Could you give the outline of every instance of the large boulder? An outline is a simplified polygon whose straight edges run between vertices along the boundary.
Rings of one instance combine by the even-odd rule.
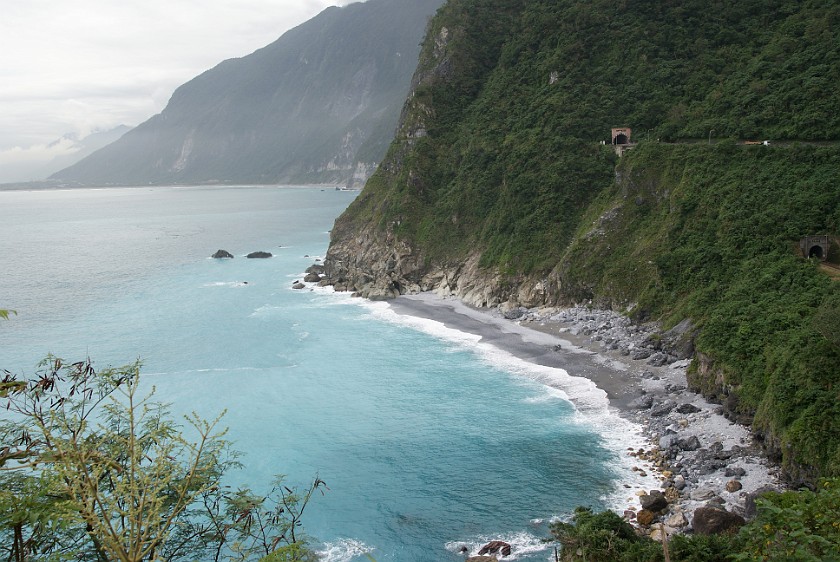
[[[745,519],[739,515],[719,508],[708,506],[704,506],[695,510],[692,525],[694,529],[695,533],[702,535],[730,534],[734,533],[745,524]]]
[[[663,492],[656,490],[651,490],[650,493],[640,496],[640,503],[642,508],[655,513],[665,509],[668,507],[668,502]]]
[[[225,250],[221,249],[219,249],[210,257],[218,259],[230,258],[231,259],[235,257],[232,254]]]
[[[677,446],[684,451],[694,451],[699,450],[701,446],[699,439],[696,435],[694,435],[687,438],[679,439],[677,442]]]
[[[672,401],[664,401],[658,403],[653,406],[650,412],[650,417],[662,417],[668,414],[675,408],[676,404]]]
[[[511,555],[511,546],[510,544],[500,540],[494,540],[482,547],[478,553],[479,555],[494,554],[500,553],[503,557]]]
[[[304,277],[304,281],[310,283],[315,283],[320,282],[321,278],[319,274],[313,273],[309,273]]]
[[[250,253],[245,257],[252,259],[256,258],[261,259],[270,258],[274,256],[269,252],[261,251],[257,251],[255,252]]]

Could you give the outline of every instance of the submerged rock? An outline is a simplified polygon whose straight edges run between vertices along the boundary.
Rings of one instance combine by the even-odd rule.
[[[219,249],[210,257],[218,259],[230,258],[231,259],[235,257],[232,254],[225,250],[221,249]]]

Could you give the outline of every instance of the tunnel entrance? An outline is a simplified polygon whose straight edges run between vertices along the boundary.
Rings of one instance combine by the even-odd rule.
[[[813,258],[824,259],[824,252],[822,246],[813,246],[808,253],[808,258]]]
[[[830,242],[828,235],[821,235],[817,236],[807,236],[800,241],[800,250],[804,258],[815,258],[821,261],[825,261],[828,259]]]

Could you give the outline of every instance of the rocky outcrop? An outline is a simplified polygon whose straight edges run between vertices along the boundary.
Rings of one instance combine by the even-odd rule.
[[[511,555],[512,548],[510,544],[500,540],[494,540],[482,547],[479,551],[478,555],[495,554],[501,554],[503,557]]]
[[[231,259],[235,257],[232,254],[225,250],[221,249],[219,249],[210,257],[218,259],[224,259],[228,258]]]
[[[253,259],[264,259],[274,257],[270,252],[261,251],[257,251],[247,254],[246,258]]]
[[[509,309],[521,306],[534,307],[548,304],[550,292],[545,282],[521,276],[512,277],[479,266],[480,255],[476,253],[461,263],[430,265],[424,255],[407,242],[401,239],[391,230],[382,231],[368,226],[354,236],[334,236],[325,260],[325,279],[338,290],[350,291],[373,300],[389,299],[404,294],[433,291],[443,296],[453,296],[472,306],[481,307],[503,306]]]

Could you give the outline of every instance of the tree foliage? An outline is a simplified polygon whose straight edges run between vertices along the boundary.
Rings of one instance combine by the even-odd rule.
[[[757,516],[734,535],[703,536],[697,535],[674,535],[669,538],[669,558],[674,562],[760,562],[767,561],[818,562],[836,560],[840,549],[840,479],[823,479],[815,491],[767,493],[757,500]],[[647,537],[639,536],[629,523],[611,511],[594,513],[590,508],[577,508],[571,521],[554,523],[551,527],[553,538],[560,543],[563,562],[600,562],[606,560],[618,562],[661,562],[665,560],[662,545]]]
[[[185,417],[186,429],[173,421],[165,405],[152,401],[154,389],[142,394],[139,363],[95,371],[90,360],[69,364],[51,356],[41,364],[35,376],[25,380],[6,372],[0,384],[0,394],[12,416],[0,425],[0,466],[3,491],[0,495],[0,547],[16,562],[44,557],[76,557],[104,562],[133,562],[182,559],[253,560],[283,548],[305,561],[309,555],[299,528],[304,511],[314,491],[326,487],[319,478],[302,495],[278,482],[267,496],[258,496],[245,488],[232,492],[221,481],[226,470],[239,465],[218,419],[207,421],[193,413]]]

